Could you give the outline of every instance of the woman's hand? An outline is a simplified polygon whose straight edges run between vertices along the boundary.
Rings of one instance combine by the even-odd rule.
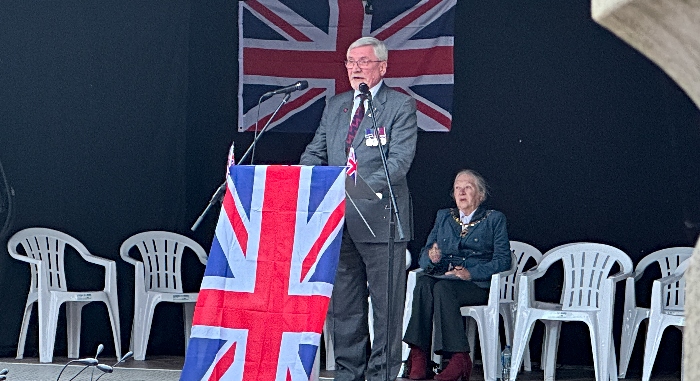
[[[463,280],[471,280],[471,275],[467,269],[465,267],[461,266],[455,266],[453,269],[445,273],[445,275],[452,275],[457,277]]]
[[[429,250],[428,249],[428,254],[430,259],[432,263],[437,263],[440,261],[441,257],[441,251],[438,246],[435,242]]]

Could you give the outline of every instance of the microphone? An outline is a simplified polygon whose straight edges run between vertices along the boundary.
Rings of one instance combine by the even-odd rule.
[[[119,364],[123,362],[134,355],[133,351],[129,351],[118,360],[117,363],[116,363],[112,366],[115,367]]]
[[[105,373],[112,373],[114,369],[112,368],[114,367],[104,364],[97,364],[96,367],[98,369]]]
[[[102,352],[104,348],[104,346],[103,344],[99,344],[97,349],[96,352],[96,356],[95,354],[94,359],[98,359],[97,358]]]
[[[101,370],[103,373],[97,377],[98,378],[94,381],[97,381],[103,376],[108,373],[112,373],[115,367],[129,358],[133,356],[133,352],[129,351],[123,356],[112,366],[101,364],[96,365],[96,368]]]
[[[367,97],[370,102],[372,97],[370,90],[367,84],[363,82],[364,83],[360,83],[359,87],[359,91]]]
[[[87,366],[94,366],[98,364],[98,360],[95,358],[85,358],[81,359],[73,360],[70,362],[75,363],[76,363]]]
[[[277,94],[284,94],[308,88],[308,81],[302,80],[304,81],[299,81],[292,85],[275,90],[267,92],[268,93],[263,94],[261,98],[267,98]]]

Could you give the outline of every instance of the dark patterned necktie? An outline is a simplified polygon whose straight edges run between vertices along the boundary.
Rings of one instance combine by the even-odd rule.
[[[357,95],[360,99],[360,103],[352,119],[349,127],[348,134],[346,140],[346,153],[348,152],[356,135],[365,113],[364,100],[365,102],[366,96],[363,94]]]

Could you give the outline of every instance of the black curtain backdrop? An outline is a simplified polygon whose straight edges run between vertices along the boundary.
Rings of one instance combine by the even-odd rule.
[[[160,228],[187,234],[209,248],[219,208],[214,210],[195,233],[188,230],[223,179],[228,147],[235,140],[238,158],[252,141],[252,134],[237,132],[238,43],[237,1],[52,2],[4,1],[0,6],[0,157],[9,183],[15,190],[14,217],[10,234],[29,226],[52,227],[77,237],[95,254],[117,261],[123,348],[128,347],[133,307],[133,268],[119,259],[118,247],[131,233]],[[437,209],[453,205],[449,193],[454,174],[461,168],[474,168],[485,176],[492,192],[486,204],[507,214],[511,239],[531,243],[544,252],[562,243],[585,241],[608,243],[626,251],[635,263],[644,255],[666,246],[693,246],[700,230],[700,163],[696,153],[700,144],[700,112],[676,84],[649,60],[591,20],[589,2],[489,3],[461,0],[457,3],[455,41],[455,91],[453,129],[451,133],[420,133],[416,158],[408,179],[414,198],[415,238],[409,247],[415,255],[426,240]],[[0,249],[0,294],[5,302],[0,320],[0,356],[14,355],[29,278],[28,266],[8,257],[3,236]],[[158,306],[148,355],[185,353],[179,307]],[[258,141],[255,164],[295,164],[311,136],[271,132]],[[587,328],[572,323],[563,327],[560,350],[559,363],[592,365]],[[81,351],[89,355],[100,342],[113,352],[109,327],[103,306],[91,306],[85,311]],[[655,370],[680,370],[680,334],[670,329],[662,341]],[[73,258],[67,264],[68,270],[90,284],[99,286],[102,274]],[[538,285],[544,297],[553,297],[562,272],[556,268]],[[65,323],[60,323],[55,355],[66,355]],[[630,369],[640,368],[644,342],[640,334]],[[37,327],[31,326],[26,355],[36,356]],[[615,338],[619,338],[622,293],[618,293]],[[538,359],[541,330],[535,329],[532,359]],[[193,274],[202,273],[192,261]],[[373,3],[378,12],[383,2]]]

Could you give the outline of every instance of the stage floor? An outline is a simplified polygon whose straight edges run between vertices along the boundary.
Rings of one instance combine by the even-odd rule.
[[[157,381],[178,381],[185,357],[175,356],[149,356],[146,361],[136,361],[131,359],[115,368],[113,373],[104,375],[100,380]],[[12,358],[0,358],[0,368],[9,368],[8,381],[54,381],[63,366],[69,360],[64,357],[54,357],[52,364],[40,364],[37,358],[27,358],[20,360]],[[562,381],[594,381],[594,372],[592,367],[582,367],[560,366],[556,372],[556,379]],[[528,381],[543,380],[543,371],[536,370],[531,372],[523,372],[518,376],[518,380]],[[680,381],[680,372],[668,374],[661,374],[657,372],[652,375],[652,381]],[[83,367],[70,365],[61,377],[61,380],[68,380],[75,375]],[[483,381],[483,370],[477,362],[470,381]],[[321,371],[320,381],[333,381],[333,371]],[[641,381],[641,368],[638,372],[632,371],[626,380],[633,381]],[[90,380],[90,375],[87,371],[77,377],[74,381]],[[107,358],[100,358],[101,362],[111,366],[117,359]],[[102,372],[96,371],[93,380]],[[400,381],[408,381],[408,379],[399,378]]]

